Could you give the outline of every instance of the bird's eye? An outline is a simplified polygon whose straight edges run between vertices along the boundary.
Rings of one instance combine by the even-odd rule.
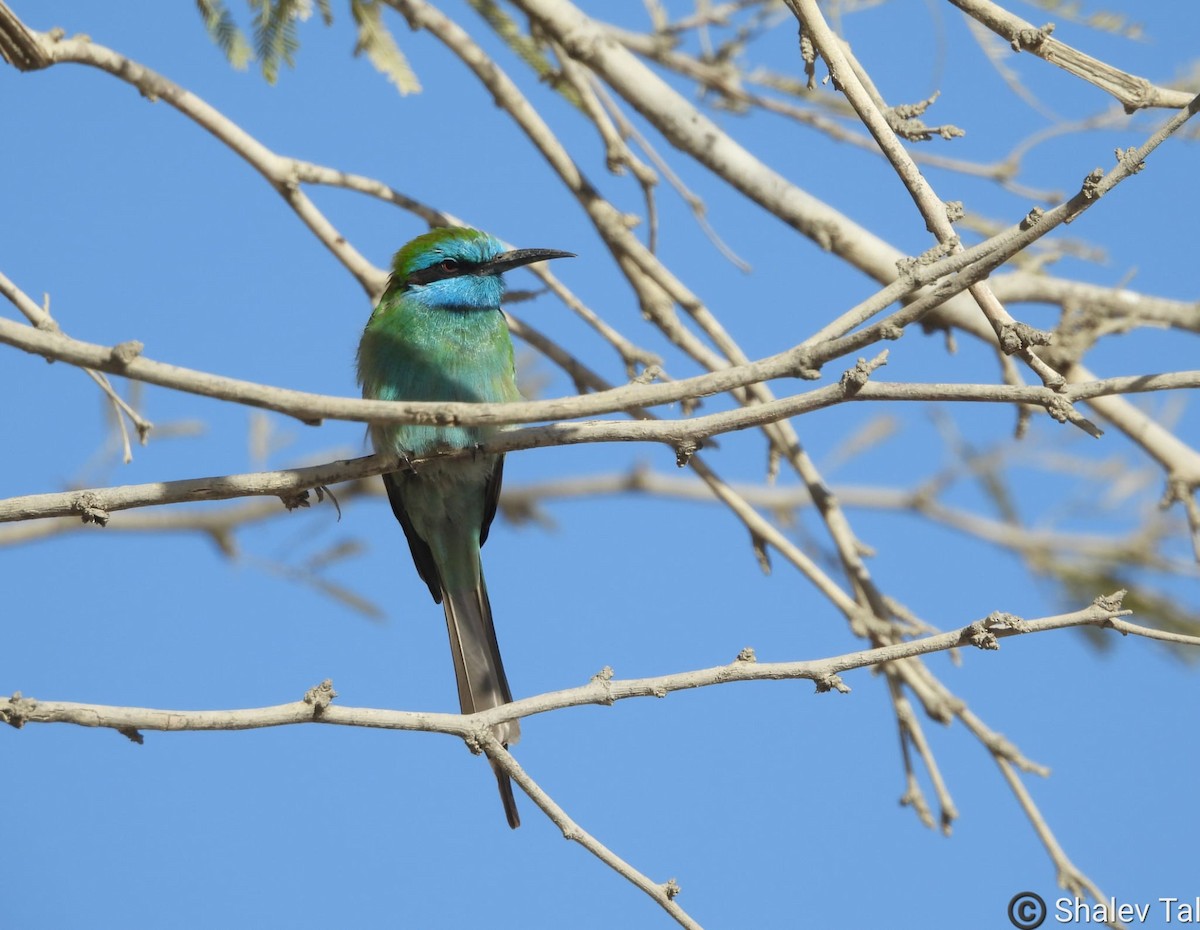
[[[459,266],[459,261],[448,258],[443,260],[439,264],[439,268],[444,272],[450,273],[458,270]]]

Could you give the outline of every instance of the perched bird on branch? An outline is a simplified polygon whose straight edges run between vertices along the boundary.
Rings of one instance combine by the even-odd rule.
[[[506,250],[494,236],[469,228],[440,228],[418,237],[396,252],[387,288],[367,323],[357,353],[358,378],[365,398],[414,401],[505,402],[521,400],[516,384],[512,342],[501,307],[504,272],[534,262],[572,256],[569,252],[547,249]],[[382,476],[391,506],[405,533],[419,575],[444,608],[462,712],[469,715],[512,701],[499,650],[479,554],[498,506],[504,455],[479,452],[478,446],[496,433],[495,426],[371,425],[370,434],[374,450],[414,458],[469,450],[470,454],[435,459]],[[499,766],[492,761],[509,825],[516,829],[520,821],[510,781]],[[520,739],[517,721],[497,726],[494,734],[506,746]]]

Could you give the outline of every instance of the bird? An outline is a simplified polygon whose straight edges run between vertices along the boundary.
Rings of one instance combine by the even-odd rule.
[[[505,288],[502,273],[535,262],[571,257],[575,254],[553,249],[507,249],[491,234],[465,227],[443,227],[420,235],[395,252],[388,284],[368,320],[357,350],[357,376],[364,398],[396,401],[506,402],[522,400],[516,384],[513,346],[501,304]],[[371,424],[369,434],[374,451],[400,455],[406,466],[382,476],[392,511],[404,531],[417,572],[444,610],[462,714],[474,714],[512,701],[499,650],[480,555],[497,508],[505,456],[480,450],[480,445],[496,435],[498,427],[419,424]],[[509,778],[495,761],[491,760],[509,826],[516,829],[521,821]],[[519,740],[519,724],[514,720],[495,727],[493,733],[505,747]],[[437,457],[444,452],[469,453]]]

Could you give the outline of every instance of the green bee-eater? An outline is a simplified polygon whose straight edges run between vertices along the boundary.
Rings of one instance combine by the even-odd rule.
[[[573,254],[550,249],[505,250],[496,238],[471,228],[441,228],[414,239],[396,253],[388,286],[366,325],[357,353],[358,378],[365,398],[418,401],[501,402],[521,400],[516,384],[512,343],[500,305],[504,289],[503,272],[523,265]],[[479,552],[495,514],[502,479],[503,455],[478,453],[432,460],[382,476],[391,506],[405,533],[418,573],[445,611],[462,713],[470,715],[513,700],[500,657]],[[472,450],[497,432],[492,426],[371,425],[370,434],[375,450],[416,458],[446,451]],[[515,829],[520,822],[509,778],[493,763],[509,825]],[[506,746],[519,740],[519,725],[514,721],[496,728],[496,736]]]

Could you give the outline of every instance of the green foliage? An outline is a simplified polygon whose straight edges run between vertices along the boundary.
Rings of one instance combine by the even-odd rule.
[[[239,70],[245,69],[254,54],[222,0],[196,0],[196,4],[209,36],[221,50],[232,66]]]
[[[258,61],[264,78],[272,85],[277,81],[282,63],[293,68],[299,46],[298,23],[312,17],[314,0],[247,0],[251,13],[252,43],[238,25],[223,0],[195,0],[206,30],[234,68],[244,69],[252,59]],[[358,30],[355,54],[362,54],[404,94],[420,92],[420,84],[392,35],[383,21],[378,0],[350,0],[350,11]],[[331,0],[315,0],[315,8],[326,26],[333,22]]]
[[[378,0],[351,0],[351,14],[358,28],[358,37],[355,49],[356,55],[365,53],[371,64],[394,84],[402,95],[419,92],[421,88],[419,81],[382,19]]]
[[[294,66],[294,55],[300,46],[296,30],[296,19],[302,17],[306,18],[312,7],[306,0],[248,0],[254,12],[254,47],[265,79],[273,85],[277,79],[280,61],[285,62],[290,67]]]
[[[481,16],[500,39],[543,80],[553,77],[556,69],[552,66],[534,40],[519,29],[514,21],[491,0],[468,0],[469,5]]]

